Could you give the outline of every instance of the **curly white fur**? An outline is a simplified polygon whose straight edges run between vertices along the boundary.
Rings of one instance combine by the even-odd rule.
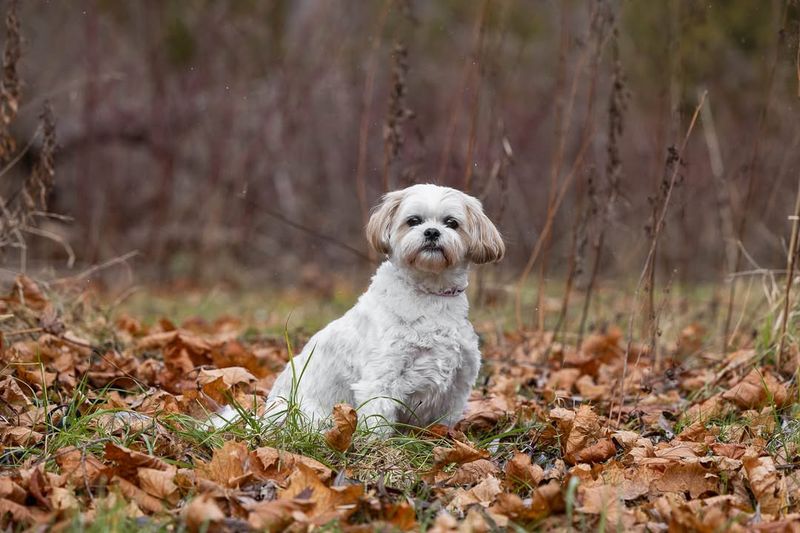
[[[469,264],[499,261],[504,253],[504,245],[496,228],[484,214],[478,200],[454,189],[427,184],[388,193],[373,213],[367,228],[367,235],[374,248],[389,257],[377,270],[368,289],[348,312],[314,335],[301,352],[277,379],[267,401],[268,412],[281,412],[291,397],[309,419],[319,423],[329,417],[335,403],[348,403],[358,408],[360,421],[384,431],[394,422],[422,426],[437,422],[451,425],[460,420],[480,366],[478,339],[468,318],[467,284]],[[234,410],[227,408],[218,415],[222,420],[235,418]]]

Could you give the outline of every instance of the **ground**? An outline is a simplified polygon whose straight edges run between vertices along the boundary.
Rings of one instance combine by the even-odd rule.
[[[348,307],[357,292],[347,288],[320,295],[310,291],[281,295],[233,296],[223,291],[176,295],[148,292],[114,301],[72,288],[39,284],[23,276],[0,302],[3,335],[0,395],[0,520],[12,530],[49,526],[60,531],[426,530],[431,531],[555,530],[728,531],[792,529],[800,516],[800,490],[796,380],[790,378],[798,362],[790,349],[779,363],[775,357],[773,328],[769,321],[753,334],[742,324],[732,346],[724,351],[714,339],[716,324],[700,311],[663,320],[656,355],[646,342],[633,341],[625,314],[610,311],[582,337],[515,328],[508,303],[480,305],[473,316],[483,342],[484,367],[464,418],[456,427],[404,428],[384,439],[357,429],[358,413],[349,406],[336,406],[331,430],[315,433],[293,410],[283,428],[265,427],[255,415],[279,370],[315,329]],[[209,413],[233,401],[243,418],[229,427],[214,429],[203,424]]]

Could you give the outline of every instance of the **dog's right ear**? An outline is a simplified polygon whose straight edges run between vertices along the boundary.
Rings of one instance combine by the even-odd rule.
[[[392,223],[397,211],[405,196],[405,192],[402,190],[387,193],[383,196],[382,201],[373,211],[366,227],[366,235],[369,242],[376,252],[383,254],[387,254],[391,253],[390,240]]]

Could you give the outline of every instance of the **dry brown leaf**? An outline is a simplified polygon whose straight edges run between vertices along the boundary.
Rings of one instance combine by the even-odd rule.
[[[749,454],[744,456],[742,461],[747,479],[754,495],[759,504],[761,512],[775,516],[780,514],[786,504],[787,494],[785,481],[779,474],[771,457],[759,457],[754,454]]]
[[[494,503],[489,509],[495,514],[505,516],[517,523],[525,524],[525,523],[541,519],[548,511],[542,508],[534,509],[529,504],[527,505],[517,494],[503,493],[497,496]]]
[[[571,391],[573,386],[580,376],[580,370],[577,368],[563,368],[552,373],[549,378],[547,384],[547,388],[554,390],[558,390]]]
[[[577,490],[583,503],[577,510],[584,513],[593,514],[599,514],[604,513],[609,524],[614,525],[620,520],[625,509],[618,494],[617,487],[610,485],[598,485]]]
[[[612,457],[616,454],[616,448],[611,438],[604,438],[585,448],[577,450],[572,456],[574,461],[577,463],[596,463],[603,462]]]
[[[148,494],[143,490],[127,480],[119,477],[115,477],[112,482],[117,484],[122,494],[128,499],[133,501],[144,511],[151,513],[159,513],[164,511],[164,506],[161,500]]]
[[[449,513],[443,510],[438,513],[434,522],[433,527],[428,530],[429,533],[456,533],[458,530],[458,521]]]
[[[203,530],[210,524],[214,524],[225,520],[225,515],[211,496],[205,494],[201,494],[196,497],[183,509],[182,515],[190,532],[194,532]]]
[[[167,471],[148,468],[140,468],[137,473],[140,487],[149,494],[155,497],[166,501],[172,505],[176,505],[180,499],[179,488],[174,482],[177,471],[174,467],[170,467]]]
[[[295,469],[297,464],[301,463],[314,471],[321,481],[326,482],[332,478],[332,471],[325,465],[311,458],[300,455],[278,450],[270,447],[259,447],[251,453],[259,463],[263,476],[270,479],[273,479],[282,484],[291,474]]]
[[[773,404],[778,407],[786,403],[788,395],[786,387],[782,384],[770,373],[766,371],[762,372],[754,368],[737,384],[721,396],[725,399],[744,409],[754,409]]]
[[[712,452],[716,455],[727,457],[734,459],[741,459],[744,455],[746,451],[746,446],[742,444],[728,443],[713,443],[711,446]]]
[[[564,507],[564,501],[560,482],[554,479],[539,487],[533,492],[532,497],[531,508],[532,512],[540,516],[544,516],[563,511]]]
[[[134,478],[139,468],[151,468],[159,470],[169,470],[169,465],[159,458],[155,457],[117,445],[111,442],[107,442],[105,446],[104,452],[106,460],[114,463],[115,467],[115,472],[119,475],[126,478]]]
[[[237,488],[249,481],[252,476],[252,460],[246,445],[242,442],[226,441],[222,448],[215,449],[211,461],[198,467],[198,472],[204,477],[225,487]]]
[[[538,465],[532,463],[530,456],[520,453],[516,453],[512,459],[508,461],[505,467],[506,482],[513,486],[524,486],[532,489],[537,487],[544,477],[544,470]]]
[[[256,530],[261,531],[276,532],[283,531],[296,521],[308,521],[308,517],[304,515],[307,511],[313,508],[314,504],[309,501],[285,500],[273,500],[271,501],[264,501],[249,505],[246,508],[249,513],[247,521],[250,526]]]
[[[507,398],[501,395],[495,394],[491,394],[487,396],[480,396],[475,393],[473,393],[468,402],[464,418],[456,424],[456,429],[463,432],[479,432],[488,431],[494,428],[502,420],[514,417],[514,406],[510,404]]]
[[[479,484],[469,490],[461,489],[457,490],[454,497],[447,506],[447,510],[456,510],[463,511],[471,505],[478,504],[487,507],[493,503],[496,496],[502,493],[501,485],[499,480],[493,476],[489,476]]]
[[[82,486],[85,482],[93,486],[105,469],[104,465],[92,455],[75,448],[64,448],[56,457],[56,462],[60,468],[62,476],[65,478],[65,482],[77,486]]]
[[[202,385],[210,383],[220,378],[228,390],[235,385],[250,383],[256,381],[256,377],[246,369],[241,367],[225,367],[227,368],[205,369],[200,370],[197,378],[197,382]]]
[[[42,311],[49,305],[49,301],[37,283],[27,276],[20,274],[16,278],[13,286],[8,295],[2,300],[8,303],[22,305],[35,311]]]
[[[14,426],[10,427],[0,423],[0,444],[12,446],[20,446],[24,447],[33,445],[39,442],[44,438],[43,434],[33,430],[29,427],[19,426]]]
[[[660,458],[669,459],[677,461],[688,459],[692,459],[705,454],[705,446],[702,444],[690,442],[673,441],[669,443],[663,443],[654,449],[654,456]]]
[[[444,483],[451,486],[460,485],[473,485],[485,479],[489,476],[494,476],[498,471],[497,465],[485,459],[478,459],[459,466],[451,476],[444,475],[440,473],[443,477]]]
[[[566,441],[564,459],[571,464],[582,461],[601,461],[614,453],[609,448],[615,449],[609,438],[608,442],[598,443],[598,440],[602,433],[599,421],[599,417],[590,406],[584,404],[579,407],[571,424]]]
[[[10,514],[16,524],[31,524],[41,522],[47,515],[43,512],[35,508],[30,508],[7,499],[0,499],[0,518]]]
[[[410,531],[419,529],[416,520],[416,511],[413,506],[406,502],[402,502],[398,504],[385,505],[381,512],[384,521],[396,528],[402,531]]]
[[[665,502],[661,508],[668,508],[670,529],[674,531],[696,531],[712,533],[723,531],[733,533],[743,533],[754,529],[741,526],[751,517],[741,511],[750,506],[734,495],[721,495],[698,500],[694,500],[686,502]],[[777,529],[773,531],[785,531],[782,529]]]
[[[332,415],[334,427],[325,434],[325,440],[329,447],[340,452],[345,452],[350,446],[352,442],[352,438],[357,426],[357,415],[355,409],[351,406],[347,404],[335,404]]]
[[[583,375],[575,384],[575,386],[581,396],[586,400],[599,400],[605,397],[608,397],[610,389],[609,385],[605,384],[598,385],[590,375]]]
[[[294,499],[313,502],[315,506],[308,512],[309,516],[321,521],[338,517],[344,518],[356,511],[356,504],[365,491],[362,485],[349,485],[342,487],[328,487],[320,479],[315,471],[301,463],[296,463],[296,469],[289,478],[287,488],[279,493],[279,499],[288,500]]]
[[[706,493],[719,494],[720,490],[720,481],[719,476],[705,468],[699,462],[691,463],[669,462],[666,467],[656,466],[648,467],[642,474],[644,479],[651,477],[656,477],[651,484],[651,489],[663,492],[689,493],[692,498],[697,498]],[[664,468],[662,473],[655,473],[660,471]]]
[[[447,465],[453,463],[461,464],[480,459],[485,459],[489,457],[489,453],[485,450],[480,450],[473,447],[470,444],[459,441],[454,441],[452,448],[438,447],[433,447],[433,452],[434,462],[433,471],[437,472]]]
[[[74,489],[61,487],[52,487],[49,500],[54,511],[64,512],[65,511],[77,511],[80,507],[80,503],[77,498]]]
[[[28,493],[8,476],[0,476],[0,499],[8,499],[17,503],[24,503]]]

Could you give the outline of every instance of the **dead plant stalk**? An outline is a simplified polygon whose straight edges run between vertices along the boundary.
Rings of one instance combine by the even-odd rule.
[[[381,42],[381,37],[394,0],[386,0],[381,10],[376,30],[372,38],[372,47],[362,95],[362,111],[359,132],[358,152],[356,173],[355,177],[356,189],[363,224],[366,225],[368,217],[367,189],[366,184],[367,149],[372,100],[377,67],[378,50]]]
[[[439,170],[437,176],[437,183],[442,183],[445,178],[447,167],[450,160],[452,145],[461,112],[463,96],[466,87],[474,72],[479,68],[475,58],[478,57],[479,52],[483,38],[484,26],[488,10],[489,0],[485,0],[476,19],[473,29],[473,51],[467,58],[464,65],[459,87],[456,93],[453,110],[451,114],[440,161]],[[470,160],[466,164],[471,165]],[[477,106],[477,96],[475,102]]]
[[[779,346],[776,356],[776,368],[781,369],[781,360],[785,345],[787,324],[789,320],[790,296],[793,283],[795,266],[797,257],[798,239],[798,231],[800,227],[800,175],[798,178],[798,187],[792,220],[792,230],[787,258],[787,263],[786,284],[784,293],[783,310],[779,340]],[[800,22],[798,22],[798,40],[796,60],[796,71],[798,86],[798,96],[800,99]]]
[[[747,190],[741,210],[740,220],[737,229],[737,239],[742,242],[747,226],[749,209],[755,189],[755,182],[756,168],[760,151],[760,143],[765,127],[773,90],[775,75],[785,33],[784,29],[786,24],[790,2],[786,2],[783,13],[777,40],[767,82],[765,98],[759,117],[759,121],[748,166],[748,183]],[[736,279],[733,278],[730,285],[726,312],[723,329],[723,351],[727,351],[729,340],[729,333],[732,316],[736,290]],[[740,268],[742,259],[742,247],[738,246],[734,264],[734,273]]]
[[[634,301],[638,301],[642,286],[649,271],[649,267],[657,246],[680,170],[680,163],[683,159],[688,142],[706,98],[707,93],[705,91],[701,96],[700,100],[694,111],[693,115],[680,147],[676,163],[673,169],[661,209],[653,229],[650,247],[634,293]],[[620,423],[625,394],[625,379],[627,375],[628,360],[632,346],[633,326],[636,312],[634,307],[629,320],[627,340],[623,363],[623,370],[621,378],[617,423]],[[641,354],[640,350],[637,357],[637,365]]]
[[[786,333],[787,325],[789,320],[790,302],[790,295],[793,283],[798,244],[798,228],[800,225],[800,179],[798,179],[798,188],[792,221],[792,229],[789,248],[787,258],[787,265],[786,282],[783,301],[783,308],[779,340],[779,347],[776,356],[776,366],[779,370],[781,366],[781,360],[785,345]]]

